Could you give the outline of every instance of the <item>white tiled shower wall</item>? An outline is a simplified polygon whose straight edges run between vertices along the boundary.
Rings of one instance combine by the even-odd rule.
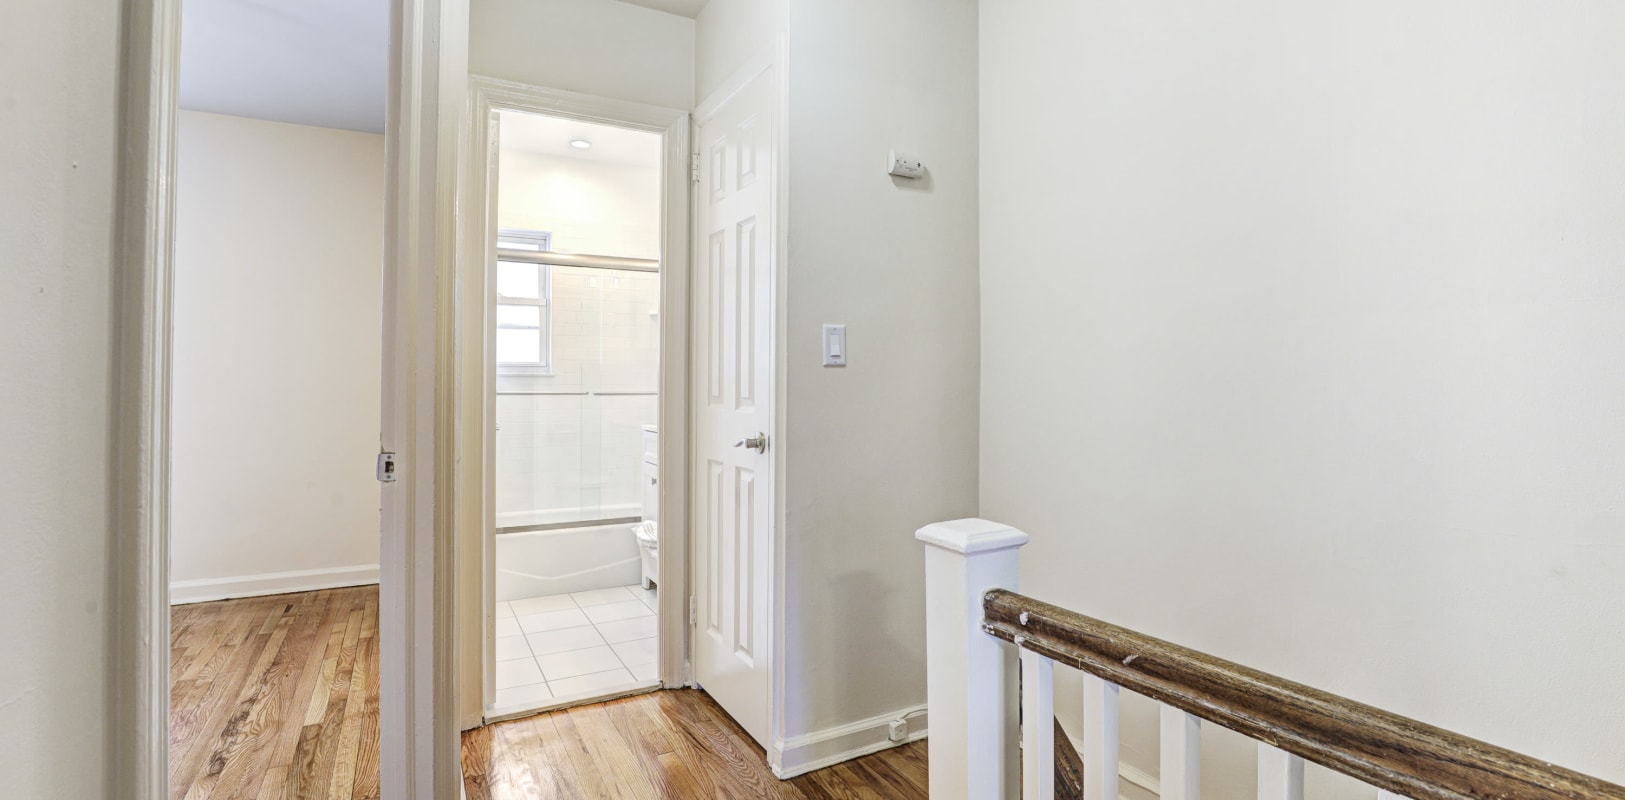
[[[659,274],[556,267],[552,268],[551,341],[553,375],[499,375],[496,388],[496,522],[499,527],[638,516],[641,509],[641,426],[658,421]],[[614,137],[588,124],[576,134],[605,146],[588,154],[526,151],[523,137],[503,138],[499,155],[498,226],[504,228],[550,232],[553,250],[639,258],[659,258],[661,222],[660,136],[646,135],[641,154],[618,150],[628,161],[607,160],[613,141],[627,141],[624,130]],[[553,394],[502,394],[515,391]]]
[[[552,281],[552,376],[499,375],[497,380],[496,417],[496,506],[498,527],[635,516],[640,515],[641,426],[655,423],[658,416],[659,334],[659,278],[658,274],[554,267]],[[511,394],[507,392],[542,392],[554,394]]]

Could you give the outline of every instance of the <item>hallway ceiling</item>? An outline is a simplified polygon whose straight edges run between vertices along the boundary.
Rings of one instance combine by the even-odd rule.
[[[695,18],[710,0],[622,0],[625,2],[685,17]]]
[[[179,101],[181,108],[283,122],[378,133],[384,130],[389,28],[389,0],[186,0],[182,5],[182,45]]]

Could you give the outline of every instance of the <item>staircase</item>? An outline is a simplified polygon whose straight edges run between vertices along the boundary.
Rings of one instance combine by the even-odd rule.
[[[916,533],[926,547],[928,701],[932,717],[929,789],[933,800],[1057,799],[1118,800],[1118,696],[1123,688],[1161,704],[1160,800],[1197,800],[1201,791],[1201,725],[1215,724],[1256,741],[1258,800],[1304,800],[1305,764],[1313,763],[1370,785],[1379,800],[1625,800],[1625,787],[1105,622],[1016,593],[1017,555],[1028,535],[997,523],[974,519],[935,524]],[[1053,678],[1056,665],[1083,673],[1082,755],[1078,754],[1054,717]]]

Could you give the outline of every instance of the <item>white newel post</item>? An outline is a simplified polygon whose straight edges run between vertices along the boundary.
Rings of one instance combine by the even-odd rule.
[[[928,689],[930,724],[929,794],[932,800],[990,800],[1019,797],[1018,706],[1014,649],[981,631],[983,594],[992,589],[1018,589],[1018,550],[1029,538],[1019,530],[982,519],[964,519],[927,525],[915,537],[925,543]]]

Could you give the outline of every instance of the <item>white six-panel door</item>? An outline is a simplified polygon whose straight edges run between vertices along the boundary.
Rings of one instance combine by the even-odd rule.
[[[769,746],[770,690],[768,623],[774,441],[746,442],[772,433],[774,224],[774,78],[771,70],[759,74],[700,124],[698,139],[700,178],[697,197],[694,284],[694,499],[695,626],[693,648],[695,679],[760,745]]]

